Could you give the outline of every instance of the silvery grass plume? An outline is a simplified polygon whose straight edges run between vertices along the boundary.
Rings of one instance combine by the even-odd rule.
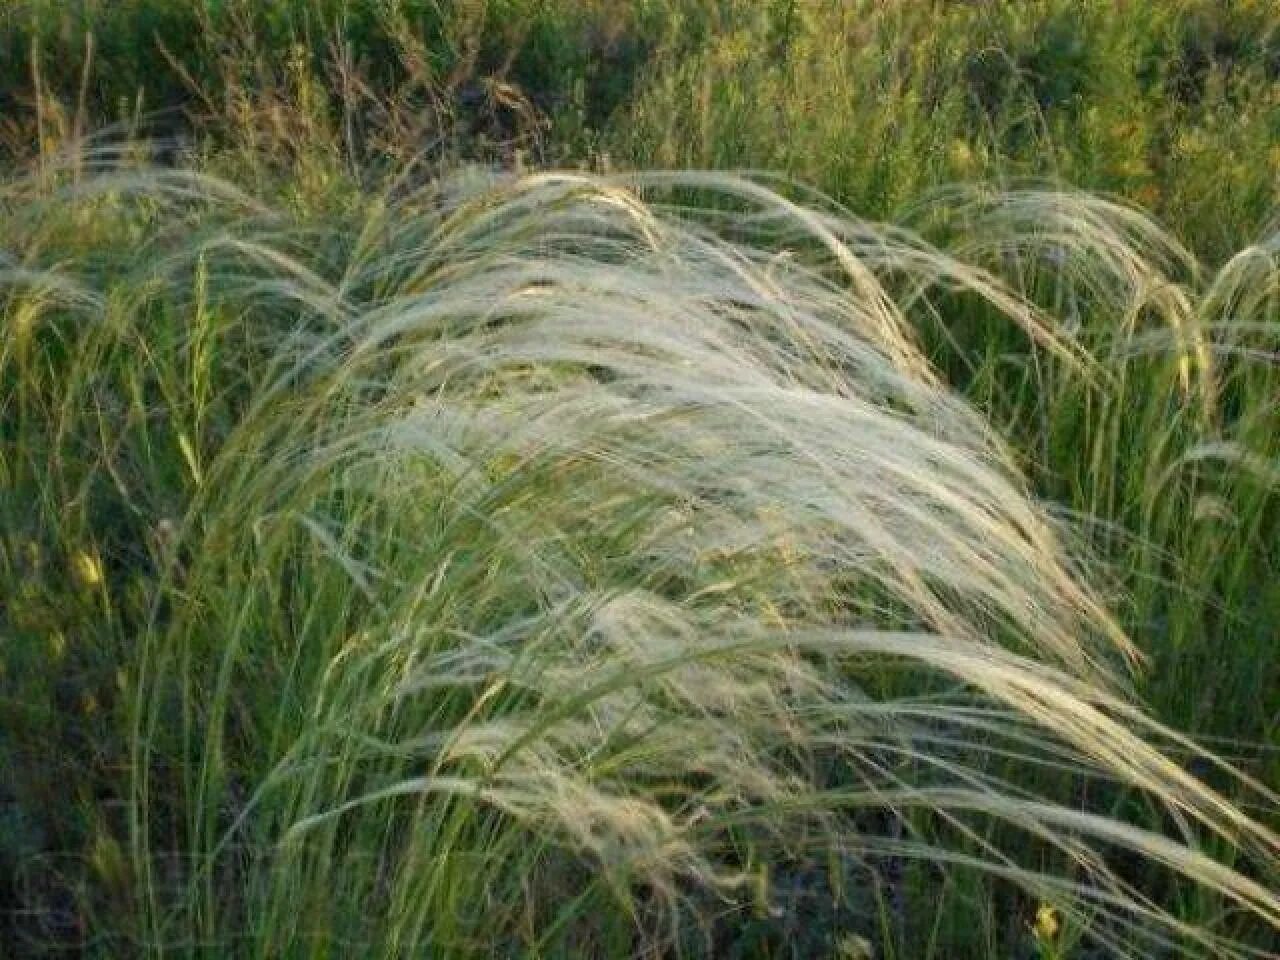
[[[1157,868],[1280,930],[1276,836],[1168,758],[1192,745],[1146,718],[1125,691],[1130,649],[981,416],[943,386],[913,342],[901,299],[966,290],[1072,363],[1090,364],[1077,342],[999,280],[906,234],[793,203],[759,181],[707,173],[498,176],[471,172],[299,221],[194,174],[149,172],[92,177],[51,197],[6,196],[8,229],[32,250],[90,244],[67,217],[117,218],[137,253],[4,266],[6,309],[29,318],[5,349],[24,352],[42,313],[85,353],[135,365],[181,456],[185,496],[133,663],[133,869],[143,890],[135,935],[149,945],[226,946],[272,957],[304,945],[382,954],[664,950],[707,913],[706,890],[732,901],[754,885],[756,866],[828,855],[919,860],[996,877],[1049,904],[1117,956],[1181,949],[1238,958],[1258,951],[1176,918],[1141,881]],[[1161,809],[1167,833],[1116,812]],[[1224,766],[1263,805],[1277,798]],[[176,842],[184,870],[161,865]]]

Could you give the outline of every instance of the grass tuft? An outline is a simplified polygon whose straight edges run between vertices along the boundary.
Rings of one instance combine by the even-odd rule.
[[[825,201],[795,202],[764,181],[705,173],[495,175],[476,171],[293,213],[201,174],[143,169],[79,174],[60,187],[47,172],[0,190],[7,248],[1,271],[5,578],[29,695],[70,668],[93,690],[100,731],[77,749],[102,763],[84,781],[112,798],[94,825],[55,825],[92,852],[94,921],[108,943],[271,956],[354,951],[371,955],[623,954],[714,944],[727,923],[777,908],[779,883],[851,885],[846,900],[881,898],[856,930],[886,944],[956,883],[991,884],[1016,917],[1049,905],[1064,926],[1112,955],[1262,956],[1280,926],[1280,840],[1265,823],[1278,798],[1262,783],[1147,716],[1132,690],[1138,653],[1105,605],[1070,528],[1030,494],[1011,450],[930,365],[919,318],[1005,325],[1073,391],[1114,384],[1115,357],[1044,297],[1070,295],[1123,318],[1111,344],[1153,343],[1180,364],[1174,386],[1209,418],[1234,386],[1221,378],[1211,320],[1228,303],[1262,303],[1266,245],[1233,261],[1200,295],[1194,262],[1144,218],[1088,197],[1021,191],[929,206],[915,232],[859,221]],[[1171,468],[1217,459],[1252,464],[1243,446],[1197,445]],[[51,654],[48,637],[96,638]],[[76,607],[59,611],[62,582],[77,589]],[[1173,905],[1183,897],[1205,904],[1193,918]]]

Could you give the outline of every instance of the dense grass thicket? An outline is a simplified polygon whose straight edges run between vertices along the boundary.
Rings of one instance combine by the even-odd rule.
[[[1123,196],[1153,212],[1194,251],[1218,263],[1258,237],[1275,208],[1280,136],[1280,8],[1267,0],[977,0],[636,0],[285,0],[268,4],[245,0],[7,0],[0,18],[0,149],[22,155],[63,127],[80,134],[109,122],[154,136],[213,136],[220,144],[252,142],[288,156],[322,145],[332,160],[359,172],[421,154],[520,155],[546,164],[757,168],[788,172],[871,217],[896,218],[926,191],[956,181],[1049,177]],[[43,95],[64,106],[61,118],[29,110]]]
[[[8,956],[752,956],[919,958],[1273,957],[1280,941],[1280,8],[1266,2],[869,2],[246,0],[32,1],[0,4],[0,954]]]

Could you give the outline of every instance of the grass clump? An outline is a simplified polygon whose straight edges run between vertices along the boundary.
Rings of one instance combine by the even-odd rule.
[[[21,955],[134,953],[1020,957],[1270,956],[1276,951],[1277,663],[1271,652],[1280,601],[1277,389],[1276,12],[1266,3],[643,3],[457,3],[34,3],[0,14],[0,495],[0,942]],[[612,172],[655,167],[781,170],[783,176]],[[516,171],[439,176],[465,157]],[[552,164],[606,172],[524,175]]]
[[[1274,5],[1181,3],[841,4],[732,5],[701,48],[654,61],[639,94],[618,113],[603,142],[613,163],[785,170],[864,215],[910,225],[962,259],[973,259],[1038,306],[1098,363],[1089,377],[1030,345],[1007,322],[969,301],[911,315],[926,354],[997,425],[1040,494],[1086,524],[1097,557],[1114,584],[1112,609],[1152,664],[1139,683],[1142,696],[1165,722],[1216,740],[1275,784],[1277,685],[1272,656],[1280,536],[1270,469],[1277,460],[1274,271],[1277,24]],[[1241,263],[1257,271],[1241,290]],[[1067,184],[1095,192],[1087,205]]]
[[[299,214],[205,176],[124,166],[58,185],[41,176],[4,187],[3,465],[6,690],[20,811],[44,811],[45,848],[81,853],[76,874],[39,874],[50,929],[21,928],[14,942],[90,936],[112,950],[371,955],[616,954],[717,951],[797,891],[845,905],[804,947],[827,951],[865,936],[887,949],[979,956],[973,935],[919,924],[923,904],[967,890],[1000,905],[1013,922],[985,932],[1002,952],[1025,948],[1040,903],[1093,948],[1123,955],[1258,956],[1279,924],[1276,836],[1244,804],[1274,805],[1272,792],[1143,715],[1130,693],[1131,648],[987,422],[932,371],[911,330],[925,307],[999,318],[1083,378],[1096,366],[1078,337],[961,245],[956,256],[912,234],[789,200],[760,182],[713,174],[463,174]],[[61,778],[23,750],[62,743],[78,803],[52,803]],[[1231,802],[1170,758],[1190,753],[1235,792]],[[67,676],[94,701],[59,701]],[[1112,256],[1151,257],[1133,237]],[[766,923],[758,949],[784,948]],[[991,201],[1015,221],[1019,197]],[[1172,905],[1185,896],[1205,907],[1193,916]]]

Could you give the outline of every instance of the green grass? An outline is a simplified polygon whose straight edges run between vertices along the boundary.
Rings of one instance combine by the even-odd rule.
[[[1280,11],[1268,3],[1215,4],[1188,0],[1142,0],[1130,3],[1035,0],[1025,3],[781,2],[723,5],[720,29],[694,51],[660,51],[640,94],[620,110],[600,145],[616,162],[783,171],[839,199],[865,216],[897,220],[926,193],[956,181],[1048,178],[1126,198],[1153,212],[1197,253],[1218,263],[1255,239],[1276,207],[1280,130]]]
[[[1277,945],[1280,559],[1280,241],[1276,241],[1277,19],[1268,4],[637,4],[617,23],[603,4],[154,4],[24,4],[0,22],[6,175],[0,205],[0,940],[31,957],[81,942],[91,955],[606,955],[857,956],[863,939],[881,957],[1267,956]],[[495,176],[457,165],[467,158],[624,173]],[[624,172],[655,167],[773,169],[783,178]],[[190,139],[153,157],[133,139],[147,130]],[[1039,907],[1052,906],[1059,930],[1034,932]],[[186,112],[145,118],[161,102]]]
[[[1267,0],[1133,0],[1031,0],[1027,3],[847,2],[825,0],[653,0],[627,5],[588,0],[420,0],[253,3],[246,0],[131,0],[127,3],[28,1],[8,4],[0,21],[0,149],[30,159],[38,119],[31,107],[41,97],[66,106],[65,128],[81,135],[108,122],[163,137],[186,136],[227,147],[254,140],[287,157],[315,145],[335,154],[354,172],[431,151],[510,158],[514,151],[541,162],[771,169],[816,185],[866,216],[895,219],[929,190],[960,180],[1047,177],[1123,196],[1151,211],[1197,253],[1217,264],[1257,237],[1275,208],[1280,136],[1280,13]],[[54,118],[45,116],[42,136],[56,139]]]

